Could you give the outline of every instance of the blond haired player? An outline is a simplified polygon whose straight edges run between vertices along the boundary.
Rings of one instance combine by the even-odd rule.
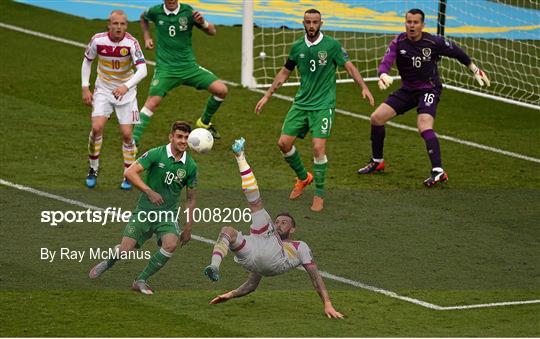
[[[99,157],[103,140],[103,129],[113,110],[116,112],[123,141],[122,151],[124,160],[124,168],[128,167],[134,162],[136,154],[136,147],[132,137],[132,125],[139,123],[139,114],[136,96],[136,86],[147,74],[146,63],[138,41],[126,31],[128,26],[126,14],[120,10],[113,10],[109,16],[108,31],[94,35],[87,47],[83,61],[81,73],[82,81],[82,99],[85,104],[93,108],[91,113],[92,129],[89,136],[88,147],[88,153],[90,166],[86,182],[88,189],[96,186],[99,166]],[[97,76],[93,93],[89,90],[92,61],[98,57]],[[121,189],[131,189],[131,185],[125,178],[121,184]],[[136,71],[131,70],[134,64]]]
[[[255,291],[263,276],[272,276],[282,274],[296,267],[302,266],[308,274],[324,305],[324,311],[328,318],[343,318],[342,314],[334,309],[324,282],[314,261],[310,248],[305,242],[292,240],[290,236],[295,230],[295,219],[288,213],[279,213],[274,222],[263,205],[255,176],[245,158],[244,153],[245,140],[242,138],[235,141],[232,147],[238,164],[242,182],[242,187],[250,208],[252,217],[252,223],[250,227],[250,235],[245,235],[231,227],[223,227],[213,250],[211,264],[204,269],[204,273],[210,280],[215,281],[219,280],[219,268],[222,261],[229,249],[234,252],[235,256],[234,260],[250,272],[245,283],[236,289],[216,297],[209,303],[214,304],[221,303],[233,298],[241,297]]]

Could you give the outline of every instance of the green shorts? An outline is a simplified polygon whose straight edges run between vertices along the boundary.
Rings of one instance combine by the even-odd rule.
[[[202,89],[207,89],[215,81],[220,79],[215,74],[201,66],[196,65],[191,69],[181,75],[172,74],[166,71],[163,71],[156,69],[149,88],[149,96],[158,96],[163,97],[173,89],[181,85],[193,87],[199,90]]]
[[[141,221],[137,218],[138,212],[134,211],[132,219],[127,223],[122,236],[131,238],[137,241],[136,248],[140,248],[143,244],[155,234],[159,243],[162,236],[166,234],[174,234],[180,237],[180,229],[178,223],[174,221],[153,222]]]
[[[319,110],[305,110],[299,109],[293,106],[288,112],[282,127],[282,135],[295,136],[300,138],[304,138],[308,131],[311,132],[313,138],[329,138],[334,118],[334,109],[330,108]]]

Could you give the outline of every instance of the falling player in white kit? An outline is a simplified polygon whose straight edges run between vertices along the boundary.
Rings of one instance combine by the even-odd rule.
[[[252,216],[252,223],[250,227],[250,235],[245,235],[231,227],[223,227],[213,250],[211,264],[204,269],[204,273],[210,280],[215,281],[219,280],[219,266],[229,249],[234,252],[235,256],[234,260],[250,272],[246,282],[236,289],[215,297],[210,303],[215,304],[227,301],[232,298],[238,298],[253,292],[257,287],[263,276],[271,276],[278,275],[298,266],[303,266],[309,275],[317,292],[323,301],[325,314],[330,318],[343,318],[342,314],[333,308],[327,289],[314,261],[311,251],[305,242],[291,240],[289,235],[295,231],[295,221],[289,213],[279,213],[274,222],[263,206],[256,180],[252,171],[244,156],[244,148],[245,140],[242,138],[235,141],[232,148],[239,166],[242,182],[242,188],[249,204]]]
[[[91,116],[92,122],[92,129],[89,136],[88,152],[90,167],[86,182],[87,187],[92,188],[96,185],[99,165],[99,157],[103,139],[103,129],[114,109],[116,112],[123,141],[122,151],[124,160],[124,168],[129,167],[135,160],[137,150],[132,138],[132,125],[139,123],[139,115],[136,94],[136,86],[147,74],[146,63],[138,41],[126,31],[128,24],[126,14],[120,10],[113,10],[109,16],[108,31],[93,36],[86,50],[81,69],[82,85],[82,99],[85,104],[93,107]],[[89,89],[92,61],[98,56],[97,77],[93,94]],[[121,184],[121,189],[130,189],[131,185],[125,178]],[[136,68],[136,73],[132,69],[133,64]]]

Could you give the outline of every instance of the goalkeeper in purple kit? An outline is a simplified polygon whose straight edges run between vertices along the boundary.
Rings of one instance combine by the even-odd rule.
[[[469,68],[473,73],[480,86],[489,86],[490,82],[485,73],[475,65],[467,54],[454,43],[438,36],[423,32],[425,15],[421,9],[412,9],[407,12],[405,24],[406,32],[402,33],[392,40],[379,66],[378,72],[379,76],[378,86],[381,90],[385,90],[391,85],[393,80],[388,74],[395,61],[402,80],[402,86],[391,94],[374,112],[371,116],[371,131],[372,157],[366,166],[358,170],[358,174],[368,174],[384,170],[383,150],[385,134],[385,123],[395,117],[417,107],[417,124],[418,130],[425,142],[428,155],[432,166],[431,175],[424,181],[424,185],[428,187],[447,180],[449,175],[442,169],[441,153],[438,139],[433,129],[437,105],[440,99],[442,87],[438,72],[437,63],[442,56],[453,58]]]

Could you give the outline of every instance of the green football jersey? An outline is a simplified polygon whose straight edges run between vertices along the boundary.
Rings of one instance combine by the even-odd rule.
[[[305,36],[293,43],[288,58],[295,63],[298,68],[301,78],[301,85],[295,97],[293,105],[299,109],[308,110],[321,110],[335,107],[336,103],[336,70],[337,66],[342,66],[350,59],[347,53],[341,46],[339,42],[330,37],[320,33],[320,37],[313,43],[310,43]]]
[[[159,147],[154,148],[143,154],[137,161],[146,171],[145,183],[153,190],[161,195],[164,201],[162,205],[154,205],[148,198],[146,194],[142,193],[138,201],[137,210],[155,210],[176,211],[179,205],[181,192],[183,187],[194,188],[197,183],[197,165],[191,156],[185,152],[183,157],[177,162],[172,153],[170,144]]]
[[[191,6],[182,3],[179,6],[177,15],[171,12],[168,15],[165,11],[164,4],[157,5],[149,8],[143,13],[145,19],[154,23],[156,27],[157,43],[157,69],[165,70],[171,73],[179,73],[179,76],[185,68],[198,67],[192,47],[192,30],[195,23],[192,15],[193,9]]]

